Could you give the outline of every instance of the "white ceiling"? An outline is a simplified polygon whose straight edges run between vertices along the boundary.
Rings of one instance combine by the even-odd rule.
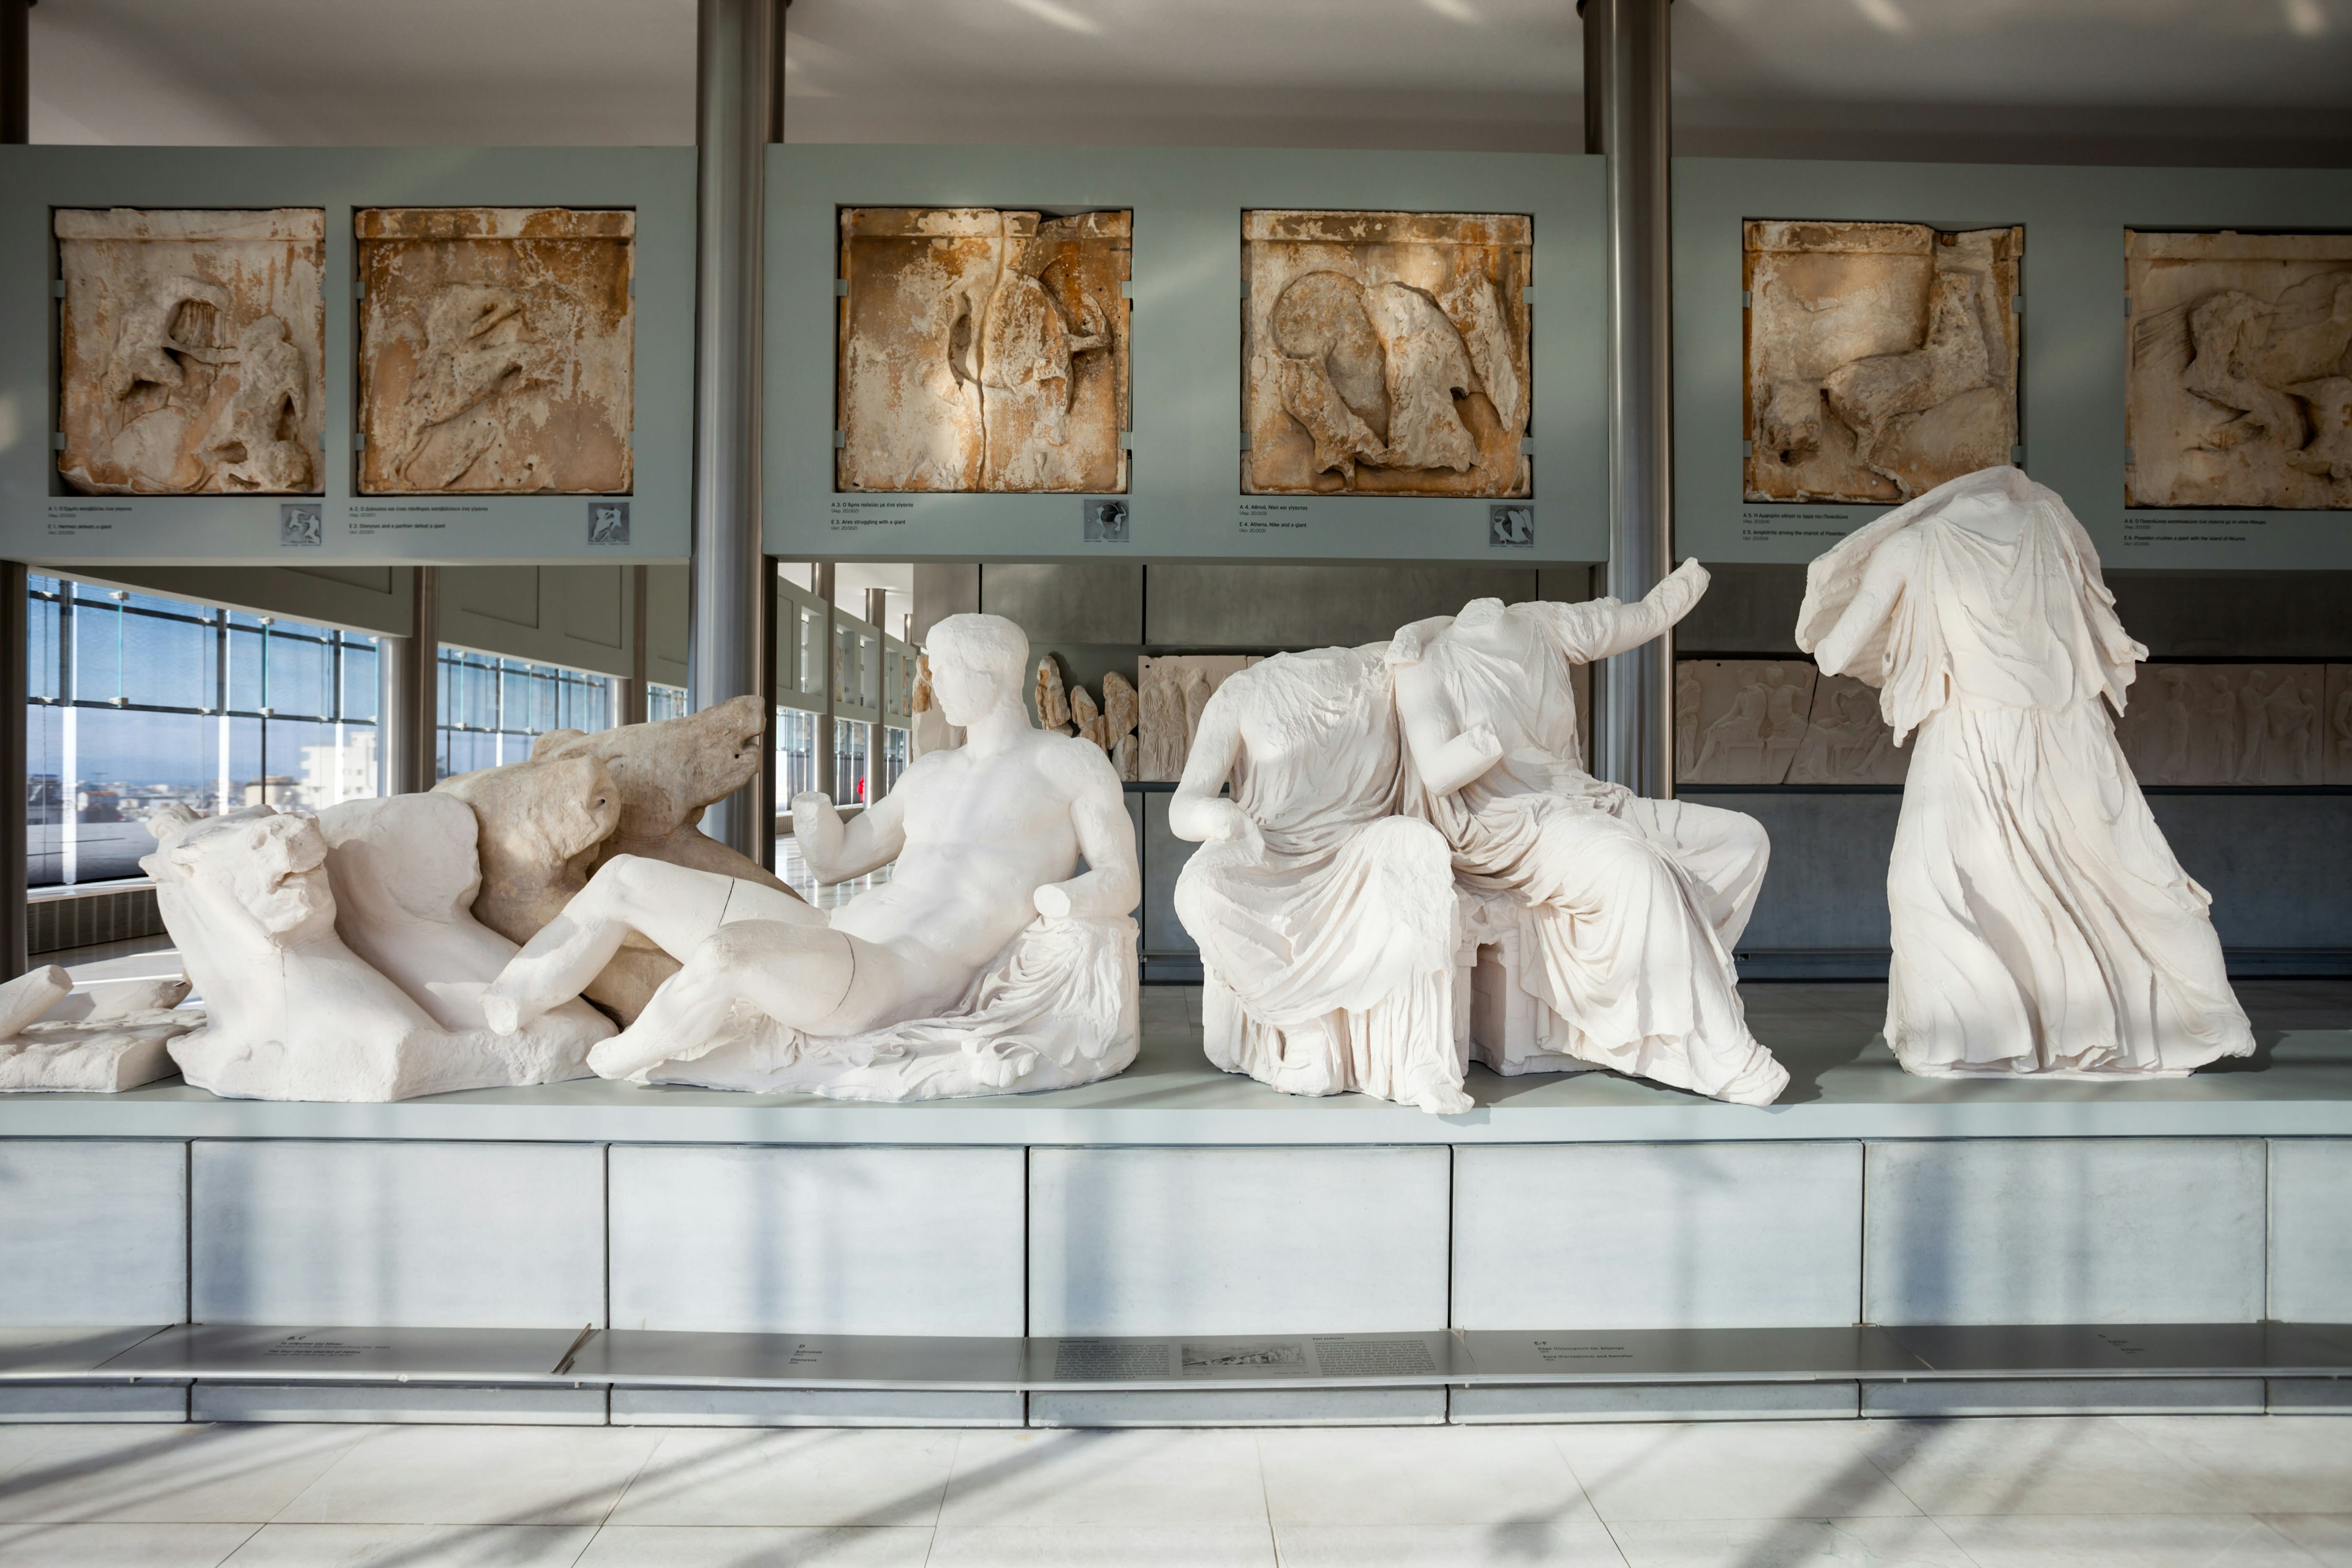
[[[789,16],[788,136],[794,140],[1565,149],[1580,144],[1580,32],[1570,0],[797,0]],[[1690,153],[2056,160],[2343,163],[2352,152],[2352,0],[1681,0],[1675,7],[1678,148]],[[43,0],[32,11],[35,140],[132,143],[557,144],[688,143],[693,136],[693,0]]]

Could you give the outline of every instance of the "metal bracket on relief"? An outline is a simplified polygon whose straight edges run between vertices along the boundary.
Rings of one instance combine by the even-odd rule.
[[[52,280],[52,297],[60,300],[65,299],[67,292],[67,287],[64,279],[61,278]]]
[[[366,286],[364,279],[354,279],[354,299],[363,300],[366,296]]]
[[[835,280],[835,297],[839,298],[845,298],[848,295],[849,288],[848,279],[837,277]]]
[[[1519,442],[1519,451],[1521,455],[1532,456],[1535,452],[1535,438],[1531,436],[1523,436]]]
[[[833,431],[832,437],[832,444],[835,450],[845,450],[845,432],[837,428]]]
[[[1134,447],[1134,432],[1130,429],[1123,429],[1118,434],[1118,440],[1120,447],[1125,450],[1132,451]]]
[[[1741,293],[1740,300],[1743,310],[1752,308],[1752,292],[1744,289]]]

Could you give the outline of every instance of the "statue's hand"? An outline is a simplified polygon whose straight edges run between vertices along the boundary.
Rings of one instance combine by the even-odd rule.
[[[1069,918],[1073,907],[1070,896],[1066,888],[1059,884],[1046,884],[1036,889],[1033,895],[1033,903],[1038,913],[1052,921]]]
[[[838,815],[831,799],[822,792],[804,792],[791,797],[790,807],[797,832],[806,821],[830,819],[838,821]]]
[[[1486,758],[1491,763],[1501,759],[1506,752],[1498,735],[1491,722],[1481,721],[1462,731],[1461,738],[1475,753]]]
[[[1220,800],[1213,804],[1218,808],[1208,824],[1211,842],[1234,843],[1242,846],[1254,859],[1263,859],[1265,853],[1263,835],[1259,826],[1235,803],[1230,800]]]

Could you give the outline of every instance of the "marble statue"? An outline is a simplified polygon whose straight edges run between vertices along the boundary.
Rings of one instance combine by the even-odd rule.
[[[1676,664],[1676,780],[1684,784],[1775,785],[1785,784],[1874,784],[1901,783],[1908,754],[1894,746],[1871,689],[1848,677],[1822,677],[1809,661],[1692,658]]]
[[[611,860],[507,968],[485,1000],[494,1026],[513,1029],[580,992],[635,931],[682,963],[629,1028],[596,1048],[590,1064],[605,1077],[866,1100],[918,1100],[1065,1087],[1121,1071],[1139,1046],[1133,919],[1140,888],[1132,829],[1118,783],[1099,748],[1036,729],[1026,710],[1031,668],[1025,634],[1001,616],[960,614],[939,622],[929,637],[935,691],[948,718],[966,730],[964,745],[917,759],[889,793],[845,825],[824,795],[805,793],[791,802],[799,848],[821,881],[839,882],[896,862],[891,880],[824,914],[767,885],[628,855]]]
[[[2123,756],[2113,722],[2145,651],[2119,625],[2090,539],[2055,492],[2005,466],[1946,483],[1860,530],[1811,564],[1796,638],[1829,674],[1850,674],[1880,689],[1882,711],[1899,742],[1916,732],[1887,883],[1894,949],[1885,1037],[1907,1071],[1934,1076],[2039,1074],[2101,1079],[2179,1077],[2220,1058],[2250,1054],[2254,1039],[2228,983],[2206,893],[2175,860]]]
[[[204,1012],[178,1006],[191,990],[184,977],[117,982],[78,992],[65,969],[45,964],[0,985],[0,1092],[119,1092],[175,1073],[167,1047],[172,1040],[204,1025]]]
[[[2329,775],[2326,737],[2328,667],[2317,664],[2225,665],[2147,663],[2139,674],[2134,700],[2116,722],[2117,738],[2136,778],[2144,785],[2246,786],[2305,786],[2341,781]]]
[[[255,211],[64,209],[52,218],[64,288],[60,339],[59,473],[68,489],[82,493],[320,493],[323,488],[324,212],[312,207]]]
[[[1521,450],[1531,409],[1529,282],[1532,222],[1525,216],[1260,210],[1244,213],[1245,416],[1250,442],[1242,458],[1242,489],[1248,494],[1374,493],[1426,496],[1516,497],[1531,493],[1531,460]]]
[[[2290,510],[2352,510],[2352,237],[2341,234],[2175,233],[2126,231],[2125,261],[2131,331],[2126,389],[2127,507],[2238,507]]]
[[[1383,645],[1278,655],[1230,677],[1209,700],[1168,816],[1172,834],[1202,844],[1178,879],[1174,908],[1202,952],[1204,1045],[1211,1062],[1290,1093],[1324,1096],[1352,1089],[1444,1114],[1469,1111],[1453,996],[1459,941],[1450,845],[1429,823],[1398,814],[1403,752]]]
[[[205,1001],[205,1026],[170,1042],[169,1052],[189,1084],[230,1098],[376,1102],[467,1089],[536,1084],[584,1076],[588,1047],[611,1026],[583,1008],[513,1035],[446,1026],[407,991],[368,963],[340,935],[328,841],[317,819],[264,805],[207,818],[172,805],[151,819],[160,847],[140,864],[154,879],[163,921]],[[372,934],[388,942],[415,941],[416,929],[450,923],[479,873],[472,856],[419,841],[386,857],[379,847],[353,875],[386,875],[400,887],[381,889],[362,919]],[[462,982],[440,979],[463,940],[444,934],[422,942],[408,973],[429,977],[445,1007],[467,1005]],[[406,820],[411,830],[449,832],[455,817]]]
[[[2019,338],[2015,320],[2024,230],[2013,227],[1941,234],[1923,224],[1751,221],[1745,226],[1747,284],[1746,497],[1750,501],[1902,502],[1952,478],[2011,459],[2018,436]]]
[[[626,494],[633,484],[635,212],[623,208],[361,208],[355,215],[357,264],[364,291],[359,302],[360,491],[368,495],[460,492]]]
[[[1190,746],[1210,697],[1225,679],[1258,661],[1259,656],[1223,655],[1141,657],[1139,667],[1139,774],[1142,780],[1171,782],[1181,779]]]
[[[698,830],[705,808],[742,786],[760,767],[765,713],[760,700],[746,696],[673,719],[595,731],[553,731],[538,737],[528,761],[444,780],[436,788],[466,798],[487,826],[484,890],[474,905],[476,915],[513,942],[526,942],[555,916],[602,864],[625,854],[761,883],[793,899],[799,896],[761,866]],[[632,938],[586,991],[587,998],[627,1024],[635,1019],[658,985],[677,970],[677,962],[644,939]],[[611,803],[610,819],[593,840],[579,841],[603,816],[592,804],[602,791]]]
[[[1130,213],[1110,210],[1048,219],[1037,213],[976,208],[847,208],[840,214],[839,402],[842,430],[835,480],[843,491],[976,491],[1123,493],[1127,488],[1129,408],[1129,308]]]
[[[1405,805],[1444,834],[1479,942],[1512,951],[1515,987],[1546,1009],[1558,1032],[1535,1045],[1475,1041],[1480,1058],[1505,1073],[1601,1066],[1741,1104],[1770,1104],[1787,1083],[1787,1072],[1748,1031],[1730,956],[1762,883],[1769,847],[1762,826],[1743,815],[1680,800],[1648,799],[1593,778],[1582,766],[1572,669],[1641,645],[1668,629],[1696,604],[1708,583],[1704,567],[1690,560],[1634,605],[1606,599],[1573,605],[1475,600],[1457,615],[1403,627],[1388,650],[1407,749]]]
[[[1105,732],[1105,748],[1122,781],[1139,781],[1139,738],[1136,732],[1139,717],[1139,696],[1134,683],[1119,671],[1106,672],[1102,681]]]
[[[940,708],[932,682],[929,655],[919,655],[909,702],[910,720],[909,761],[934,752],[949,750],[964,743],[961,730],[948,723],[943,710]]]

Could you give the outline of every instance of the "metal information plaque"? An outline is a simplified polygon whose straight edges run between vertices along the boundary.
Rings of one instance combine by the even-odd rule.
[[[656,1386],[719,1385],[1017,1388],[1021,1382],[1023,1342],[1018,1339],[608,1331],[590,1340],[572,1361],[570,1374],[592,1381]]]
[[[219,1380],[500,1383],[555,1381],[563,1359],[582,1337],[582,1331],[415,1328],[353,1328],[221,1325],[179,1325],[158,1333],[104,1364],[107,1375],[185,1376]]]
[[[1426,1385],[1464,1379],[1471,1369],[1459,1338],[1448,1332],[1368,1334],[1168,1337],[1073,1337],[1036,1339],[1028,1345],[1027,1387],[1056,1390],[1190,1387],[1209,1382],[1222,1385]]]

